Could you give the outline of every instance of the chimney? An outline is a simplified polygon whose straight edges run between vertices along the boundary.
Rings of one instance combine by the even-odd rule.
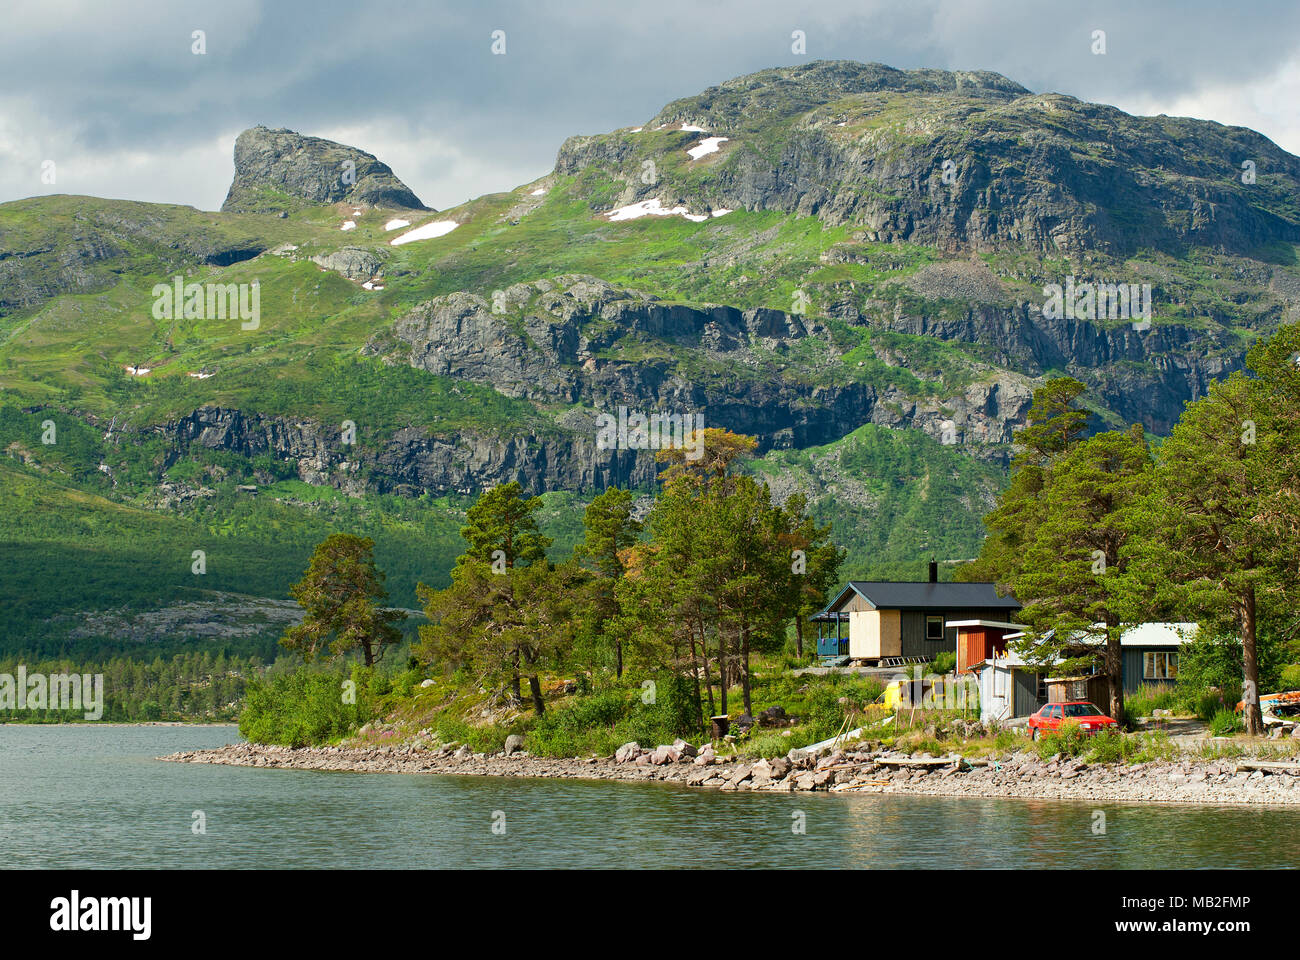
[[[929,563],[928,567],[929,581],[931,583],[937,583],[938,566],[937,562],[932,558]]]

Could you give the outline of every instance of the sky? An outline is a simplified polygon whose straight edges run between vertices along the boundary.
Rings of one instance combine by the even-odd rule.
[[[1204,0],[1060,0],[786,0],[500,0],[400,2],[261,0],[5,0],[0,35],[0,202],[49,193],[79,194],[219,208],[233,175],[232,148],[240,130],[263,123],[350,144],[378,156],[428,205],[444,209],[485,193],[511,189],[547,173],[564,138],[643,123],[668,102],[748,72],[819,59],[875,61],[898,67],[997,71],[1036,92],[1056,92],[1117,106],[1131,113],[1180,115],[1251,127],[1295,154],[1300,150],[1300,3],[1262,0],[1240,5]],[[1105,31],[1105,54],[1094,53],[1094,31]],[[806,37],[802,55],[792,49],[795,30]]]

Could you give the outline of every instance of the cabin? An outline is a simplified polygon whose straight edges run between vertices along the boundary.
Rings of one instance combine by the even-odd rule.
[[[1005,644],[1023,638],[1022,633],[1007,633],[1002,636],[1003,649],[982,661],[972,662],[969,669],[979,677],[981,718],[985,723],[1029,716],[1045,703],[1084,700],[1106,710],[1109,698],[1109,684],[1102,673],[1054,677],[1048,668],[1029,664],[1015,650],[1006,650]],[[1180,646],[1196,638],[1197,624],[1187,622],[1154,622],[1132,625],[1121,635],[1122,683],[1125,695],[1136,693],[1145,685],[1177,682]],[[1095,636],[1080,637],[1079,647],[1096,645],[1099,641]]]
[[[1192,622],[1147,622],[1126,627],[1120,637],[1122,688],[1126,695],[1138,692],[1142,687],[1157,684],[1173,684],[1177,680],[1181,646],[1196,638],[1198,625]],[[1073,690],[1080,691],[1086,688],[1085,681],[1093,683],[1091,676],[1059,677],[1059,688],[1049,692],[1055,703],[1058,693],[1066,699],[1091,699],[1086,696],[1077,697],[1065,696],[1067,689],[1064,685],[1073,682]],[[1080,634],[1074,646],[1081,652],[1102,645],[1105,641],[1097,634]],[[1103,682],[1098,689],[1105,690],[1108,698],[1108,688]],[[1013,635],[1006,639],[1016,639]]]
[[[1177,681],[1181,645],[1196,639],[1199,625],[1189,622],[1153,622],[1135,625],[1124,632],[1121,638],[1123,688],[1125,694],[1136,693],[1144,686],[1163,683],[1173,684]]]
[[[937,562],[929,562],[929,580],[920,582],[870,581],[849,581],[823,610],[811,619],[818,624],[818,654],[825,659],[847,658],[883,666],[893,666],[931,661],[939,652],[957,650],[959,624],[966,624],[972,632],[971,644],[995,643],[993,633],[1000,630],[999,636],[1023,629],[1010,621],[1021,607],[1013,597],[998,597],[993,583],[939,583]],[[973,623],[994,624],[992,629],[982,627],[976,642]]]

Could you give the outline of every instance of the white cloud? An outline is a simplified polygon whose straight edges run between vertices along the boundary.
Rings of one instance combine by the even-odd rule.
[[[319,0],[310,18],[290,4],[245,0],[203,5],[158,0],[106,5],[95,0],[7,0],[0,37],[0,202],[53,191],[218,207],[231,180],[233,140],[240,130],[261,123],[345,142],[377,155],[427,204],[445,210],[485,193],[509,190],[548,172],[562,139],[645,122],[666,102],[748,72],[823,58],[877,59],[898,68],[993,69],[1035,90],[1060,92],[1142,113],[1170,113],[1253,127],[1292,152],[1300,152],[1299,5],[1278,0],[1257,0],[1249,14],[1209,0],[1098,0],[1085,6],[1044,4],[1036,0],[829,0],[785,2],[662,0],[651,9],[580,0],[560,5],[520,5],[487,0],[470,8],[444,0],[396,7],[362,30],[352,0]],[[488,22],[509,30],[509,55],[491,56]],[[1090,30],[1107,28],[1110,52],[1104,57],[1089,54]],[[808,57],[791,56],[788,36],[797,27],[808,34]],[[205,29],[208,54],[192,55],[190,33]],[[57,163],[57,184],[39,182],[44,160]],[[648,35],[674,36],[673,44],[645,44]]]
[[[190,145],[153,147],[144,142],[127,149],[89,148],[76,128],[62,128],[33,116],[12,101],[0,102],[0,184],[4,185],[1,201],[48,194],[75,194],[110,198],[195,205],[205,209],[217,209],[231,180],[234,133],[217,136]],[[47,161],[54,164],[54,184],[42,182],[42,172]]]
[[[1223,85],[1172,97],[1157,97],[1140,94],[1127,98],[1115,104],[1129,113],[1149,115],[1189,116],[1253,129],[1272,140],[1289,153],[1300,154],[1300,115],[1294,107],[1300,100],[1300,63],[1291,62],[1279,69],[1273,76],[1238,85]]]
[[[440,133],[415,127],[398,119],[383,119],[364,123],[334,126],[321,130],[305,130],[301,132],[357,147],[376,156],[426,204],[436,209],[448,209],[485,194],[508,191],[521,184],[531,182],[549,171],[549,164],[543,168],[498,151],[449,141]]]

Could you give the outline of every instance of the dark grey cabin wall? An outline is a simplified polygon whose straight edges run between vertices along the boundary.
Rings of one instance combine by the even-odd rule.
[[[1137,692],[1144,685],[1163,683],[1171,684],[1175,682],[1171,680],[1144,680],[1144,653],[1153,651],[1168,652],[1174,652],[1174,648],[1166,647],[1127,647],[1122,649],[1123,688],[1126,694]]]
[[[919,611],[900,611],[900,625],[901,655],[905,657],[933,656],[947,648],[946,643],[942,641],[938,642],[925,641],[925,622],[927,614]]]
[[[1143,682],[1143,649],[1127,648],[1122,650],[1122,665],[1123,689],[1126,694],[1136,692]]]
[[[900,612],[901,657],[933,657],[944,650],[956,652],[956,627],[945,626],[943,641],[926,641],[926,617],[933,615],[943,615],[946,623],[954,621],[979,620],[1005,621],[1009,618],[1006,610],[937,610],[915,611],[905,610]]]

